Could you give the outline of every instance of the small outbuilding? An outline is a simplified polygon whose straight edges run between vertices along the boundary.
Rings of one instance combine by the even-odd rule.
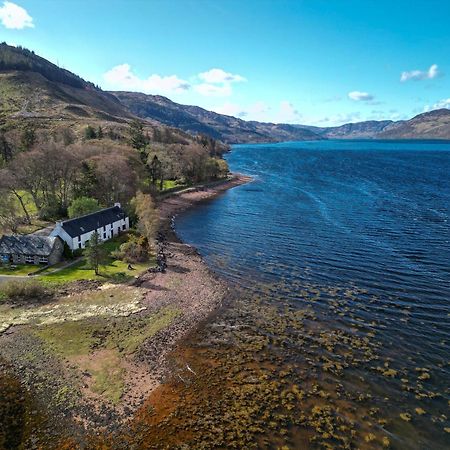
[[[13,235],[9,236],[5,235],[0,239],[0,258],[2,263],[7,264],[17,264],[52,265],[57,263],[61,260],[64,250],[64,242],[58,237],[39,236],[30,234],[32,235]]]

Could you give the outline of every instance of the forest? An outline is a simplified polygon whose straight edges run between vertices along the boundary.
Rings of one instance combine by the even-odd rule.
[[[88,204],[96,204],[100,207],[107,207],[119,201],[127,209],[138,192],[151,194],[155,199],[160,192],[178,187],[189,186],[222,178],[228,174],[228,166],[221,156],[226,147],[207,136],[188,137],[184,138],[166,128],[148,127],[136,119],[119,131],[88,125],[78,135],[70,128],[62,127],[51,132],[29,123],[19,131],[10,132],[0,131],[0,226],[4,231],[19,232],[22,225],[30,225],[34,218],[53,221],[67,216],[71,205]]]

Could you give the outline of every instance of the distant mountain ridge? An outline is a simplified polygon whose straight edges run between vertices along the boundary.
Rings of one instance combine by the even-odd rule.
[[[395,122],[384,129],[377,137],[384,139],[415,139],[419,138],[424,139],[450,139],[450,109],[439,109],[417,115],[409,120]]]
[[[298,127],[309,129],[323,137],[329,139],[357,139],[372,138],[387,129],[390,125],[395,123],[391,120],[376,121],[372,120],[370,121],[366,121],[354,123],[348,123],[340,126],[330,127],[321,127],[298,125]]]
[[[286,141],[291,140],[317,140],[323,138],[313,131],[287,124],[280,124],[246,121],[238,118],[209,111],[197,106],[191,106],[178,104],[165,97],[133,92],[120,92],[110,92],[135,115],[145,119],[154,119],[161,123],[175,127],[190,133],[202,133],[229,143]]]
[[[28,50],[3,43],[0,47],[0,120],[37,118],[47,120],[104,120],[109,122],[124,123],[136,118],[144,119],[149,125],[172,127],[193,135],[204,134],[227,143],[248,143],[330,139],[450,139],[450,111],[446,108],[417,115],[411,119],[395,122],[388,120],[351,123],[335,127],[320,127],[291,124],[279,124],[250,121],[209,111],[197,106],[182,105],[162,96],[131,92],[107,92],[67,70],[63,69]]]

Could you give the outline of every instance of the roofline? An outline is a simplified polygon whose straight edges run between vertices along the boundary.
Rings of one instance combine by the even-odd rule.
[[[101,209],[91,213],[80,216],[70,219],[65,220],[60,222],[62,226],[63,225],[66,223],[76,220],[86,217],[94,215],[101,212],[116,208],[118,208],[124,211],[122,207],[120,206],[115,206],[117,205]]]

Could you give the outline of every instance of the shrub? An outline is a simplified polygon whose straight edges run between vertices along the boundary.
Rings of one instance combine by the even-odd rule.
[[[79,197],[74,199],[68,209],[68,214],[69,218],[73,218],[85,215],[99,210],[100,206],[98,202],[95,198],[85,197]]]
[[[128,263],[135,263],[144,262],[148,260],[148,246],[147,239],[143,237],[137,237],[129,234],[129,240],[120,246],[119,250],[113,252],[112,256],[116,258],[124,261]]]
[[[14,301],[23,300],[39,300],[46,296],[48,293],[43,285],[38,282],[34,280],[21,281],[17,280],[12,280],[5,283],[1,286],[1,290],[5,297],[9,299]]]

